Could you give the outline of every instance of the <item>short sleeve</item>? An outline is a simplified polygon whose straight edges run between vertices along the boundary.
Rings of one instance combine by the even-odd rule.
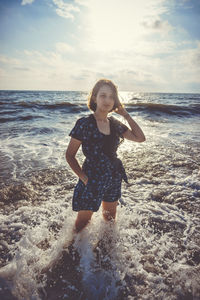
[[[84,138],[84,133],[83,118],[77,120],[75,125],[69,134],[69,136],[70,136],[76,139],[81,141],[82,142]]]
[[[124,132],[126,132],[129,128],[124,124],[118,120],[114,118],[113,118],[115,126],[115,129],[119,135],[120,136],[122,137]]]

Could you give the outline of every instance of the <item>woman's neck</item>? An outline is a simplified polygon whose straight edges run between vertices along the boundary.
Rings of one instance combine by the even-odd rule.
[[[95,118],[100,121],[107,121],[107,117],[108,113],[107,112],[97,111],[97,109],[94,113]]]

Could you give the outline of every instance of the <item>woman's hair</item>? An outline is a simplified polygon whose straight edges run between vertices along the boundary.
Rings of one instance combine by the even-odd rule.
[[[95,102],[97,94],[98,94],[99,90],[102,86],[107,85],[111,88],[113,94],[114,102],[115,100],[114,105],[111,111],[113,111],[118,107],[121,105],[118,95],[117,87],[111,80],[105,79],[101,79],[97,81],[92,90],[88,98],[88,106],[92,111],[96,111],[96,108],[97,106]]]

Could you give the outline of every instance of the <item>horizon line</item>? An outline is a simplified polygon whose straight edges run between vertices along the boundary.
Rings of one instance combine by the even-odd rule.
[[[46,90],[40,89],[42,90],[36,89],[0,89],[0,92],[8,91],[11,92],[81,92],[88,93],[91,91],[89,90]],[[120,92],[138,93],[144,93],[161,94],[200,94],[200,90],[199,92],[164,92],[154,91],[156,92],[148,91],[139,91],[121,90],[117,91]]]

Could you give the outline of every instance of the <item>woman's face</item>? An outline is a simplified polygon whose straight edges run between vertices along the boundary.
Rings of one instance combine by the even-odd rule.
[[[103,85],[99,90],[97,94],[96,99],[95,101],[97,105],[97,109],[95,110],[98,110],[110,112],[113,108],[115,101],[112,90],[109,85]]]

